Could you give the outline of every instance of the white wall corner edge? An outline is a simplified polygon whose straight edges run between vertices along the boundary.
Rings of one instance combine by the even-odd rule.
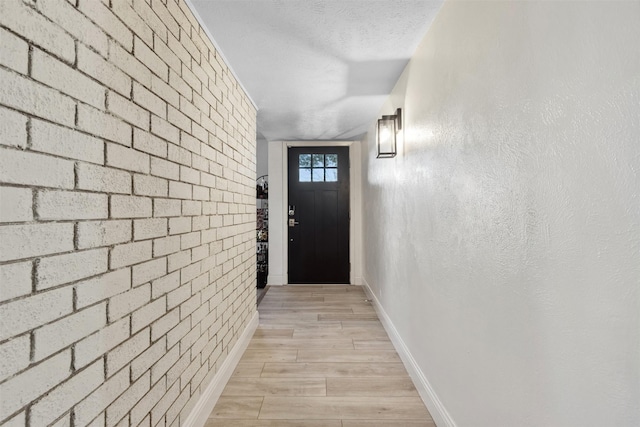
[[[256,310],[256,312],[234,346],[216,374],[206,388],[185,421],[183,425],[189,427],[203,427],[206,423],[208,418],[236,367],[248,345],[259,323],[259,314]]]
[[[372,302],[379,317],[396,350],[415,385],[421,398],[431,415],[435,423],[439,427],[456,427],[456,424],[440,400],[424,374],[420,368],[402,339],[390,318],[373,292],[370,286],[364,277],[362,277],[362,283],[368,297]]]

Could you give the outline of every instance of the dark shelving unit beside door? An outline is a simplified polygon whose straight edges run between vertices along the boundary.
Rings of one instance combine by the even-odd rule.
[[[256,226],[257,240],[257,288],[263,288],[266,286],[268,273],[268,176],[266,175],[258,178],[256,182],[257,198],[257,222]]]

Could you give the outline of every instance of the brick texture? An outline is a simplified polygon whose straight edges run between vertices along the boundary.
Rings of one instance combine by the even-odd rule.
[[[180,426],[255,312],[255,108],[212,44],[200,38],[204,32],[183,0],[134,1],[1,0],[0,9],[0,291],[0,425],[108,426],[151,425]]]

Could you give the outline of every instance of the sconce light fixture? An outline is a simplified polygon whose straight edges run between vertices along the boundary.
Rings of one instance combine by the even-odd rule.
[[[402,111],[399,107],[394,115],[383,115],[381,119],[378,120],[377,135],[377,145],[378,153],[377,158],[391,158],[396,156],[396,140],[397,134],[402,128]]]

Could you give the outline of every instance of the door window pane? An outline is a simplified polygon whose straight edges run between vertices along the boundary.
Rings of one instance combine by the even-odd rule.
[[[311,167],[311,154],[300,154],[299,157],[299,167]]]
[[[299,182],[311,182],[311,169],[309,168],[300,168],[299,171]]]
[[[326,182],[337,182],[338,180],[338,173],[337,168],[329,168],[325,169],[325,178]]]
[[[324,155],[322,154],[313,154],[313,167],[316,168],[323,168],[324,166]]]
[[[338,161],[337,154],[327,154],[325,157],[325,166],[328,167],[337,167]]]
[[[324,172],[325,170],[321,168],[317,169],[313,169],[313,182],[323,182],[324,180]]]

